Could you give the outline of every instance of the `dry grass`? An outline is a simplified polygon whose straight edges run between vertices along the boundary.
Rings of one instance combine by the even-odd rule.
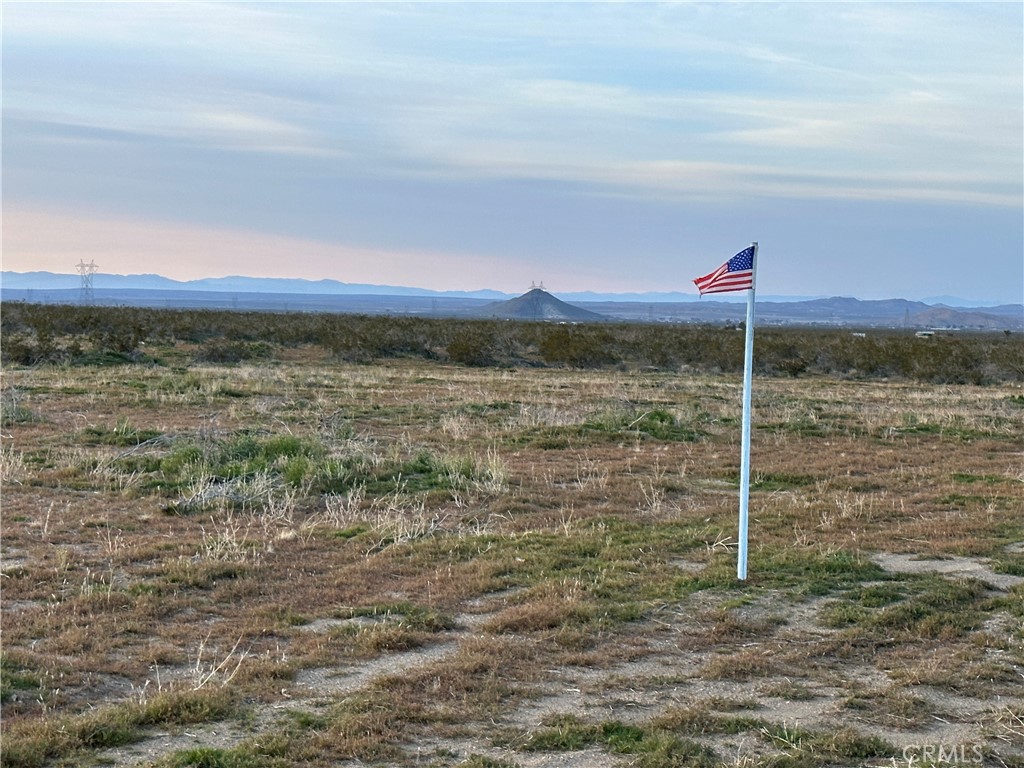
[[[487,370],[399,360],[372,366],[335,363],[296,353],[290,362],[234,366],[5,369],[0,473],[3,485],[3,766],[126,762],[113,748],[189,722],[217,722],[240,730],[238,744],[147,757],[161,765],[326,765],[346,760],[435,765],[516,765],[521,750],[591,749],[643,765],[846,764],[899,757],[901,743],[921,743],[935,717],[974,724],[985,753],[1020,760],[1020,682],[1024,667],[1024,587],[994,592],[982,582],[888,573],[869,559],[879,552],[974,559],[1006,574],[1024,574],[1020,509],[1023,491],[1021,390],[1011,385],[938,387],[902,383],[760,378],[755,382],[751,578],[742,586],[734,580],[739,381],[734,377],[617,371]],[[302,673],[356,670],[422,649],[429,661],[384,671],[355,688],[310,690]],[[757,712],[724,713],[705,706],[678,707],[679,685],[707,703],[757,695]],[[531,701],[577,720],[530,720]],[[880,729],[907,736],[894,746],[869,741]]]

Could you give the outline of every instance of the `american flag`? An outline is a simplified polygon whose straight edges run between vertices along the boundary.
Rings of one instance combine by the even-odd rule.
[[[753,288],[753,271],[755,246],[752,245],[737,254],[716,270],[709,274],[694,280],[700,294],[737,291]]]

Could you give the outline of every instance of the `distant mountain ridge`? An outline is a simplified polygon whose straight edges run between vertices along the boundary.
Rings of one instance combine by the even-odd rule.
[[[981,309],[968,309],[930,306],[921,302],[913,302],[901,299],[866,301],[843,297],[785,302],[757,301],[757,325],[797,325],[885,327],[892,328],[985,330],[1024,330],[1024,305],[1006,305]],[[713,300],[709,301],[666,304],[635,302],[587,302],[580,305],[614,320],[678,323],[738,323],[744,319],[744,305]]]
[[[115,306],[179,307],[268,311],[307,311],[370,314],[406,314],[457,317],[506,317],[511,319],[574,322],[741,323],[744,313],[743,293],[699,299],[694,295],[670,293],[628,294],[566,293],[557,298],[545,291],[515,297],[496,291],[435,291],[404,287],[341,283],[337,281],[232,277],[182,282],[155,275],[94,275],[92,300],[96,305]],[[804,325],[1024,331],[1024,304],[1011,304],[979,307],[936,305],[902,299],[864,300],[848,297],[812,298],[757,296],[758,325]],[[81,276],[42,272],[26,273],[0,272],[0,300],[72,304],[81,302]]]
[[[123,275],[98,273],[93,278],[94,289],[199,291],[286,294],[318,294],[445,297],[502,300],[512,299],[518,295],[490,289],[467,291],[441,291],[404,286],[352,283],[330,279],[274,278],[231,276],[181,281],[154,274]],[[964,299],[952,296],[942,296],[916,301],[902,299],[866,300],[842,297],[779,295],[758,295],[758,302],[866,301],[897,302],[906,301],[921,308],[935,306],[957,309],[981,309],[985,312],[1003,315],[1020,311],[1021,304],[1000,304],[989,301]],[[703,302],[697,294],[671,291],[609,293],[605,292],[581,291],[558,294],[564,301],[593,303],[606,302],[659,303]],[[80,288],[80,275],[42,271],[26,272],[1,271],[0,276],[0,289],[49,290],[71,290]],[[716,296],[715,301],[727,303],[741,303],[745,300],[741,294]]]
[[[154,274],[122,275],[98,273],[93,276],[93,289],[200,291],[285,294],[321,294],[462,297],[467,298],[498,299],[510,298],[508,294],[488,289],[473,291],[439,291],[401,286],[349,283],[329,279],[313,280],[298,278],[258,278],[243,276],[231,276],[180,281]],[[61,274],[42,271],[23,273],[4,271],[0,275],[0,288],[32,290],[67,290],[80,288],[82,278],[76,274]]]

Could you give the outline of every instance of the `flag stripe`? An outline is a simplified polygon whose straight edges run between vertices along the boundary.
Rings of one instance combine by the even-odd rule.
[[[720,292],[723,290],[741,290],[751,287],[752,283],[752,271],[747,271],[742,273],[735,273],[703,281],[695,281],[698,288],[701,293],[714,292]]]
[[[698,284],[700,294],[737,291],[751,288],[753,284],[752,271],[748,271],[743,273],[734,273],[720,279],[709,285],[702,287]]]
[[[727,269],[726,264],[711,273],[703,277],[695,279],[694,281],[699,290],[703,290],[704,287],[712,285],[716,282]]]

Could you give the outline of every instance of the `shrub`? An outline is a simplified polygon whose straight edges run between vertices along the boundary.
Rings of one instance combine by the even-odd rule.
[[[492,320],[296,313],[248,312],[39,305],[7,301],[0,312],[3,363],[21,365],[56,363],[124,364],[149,360],[138,353],[142,345],[184,343],[201,345],[194,358],[197,362],[230,363],[270,358],[278,346],[316,345],[342,359],[358,362],[409,356],[432,359],[445,354],[454,362],[472,366],[532,364],[586,368],[615,365],[739,373],[743,366],[743,335],[735,327],[702,325],[608,324],[555,325],[539,322],[499,322]],[[829,375],[864,378],[893,377],[943,384],[1024,381],[1024,334],[978,333],[941,334],[924,340],[902,330],[873,330],[866,336],[854,336],[848,328],[758,328],[754,353],[755,372],[764,375]]]
[[[221,364],[229,364],[252,360],[263,360],[272,357],[272,346],[265,342],[251,342],[223,339],[216,339],[204,343],[194,355],[194,359],[198,362]]]
[[[575,367],[594,367],[619,361],[619,357],[615,354],[612,334],[604,328],[557,326],[546,330],[540,341],[539,348],[544,361],[550,364],[564,364]]]
[[[446,347],[450,359],[455,362],[471,366],[485,366],[492,365],[496,362],[493,350],[494,339],[484,329],[468,328],[459,331]]]

